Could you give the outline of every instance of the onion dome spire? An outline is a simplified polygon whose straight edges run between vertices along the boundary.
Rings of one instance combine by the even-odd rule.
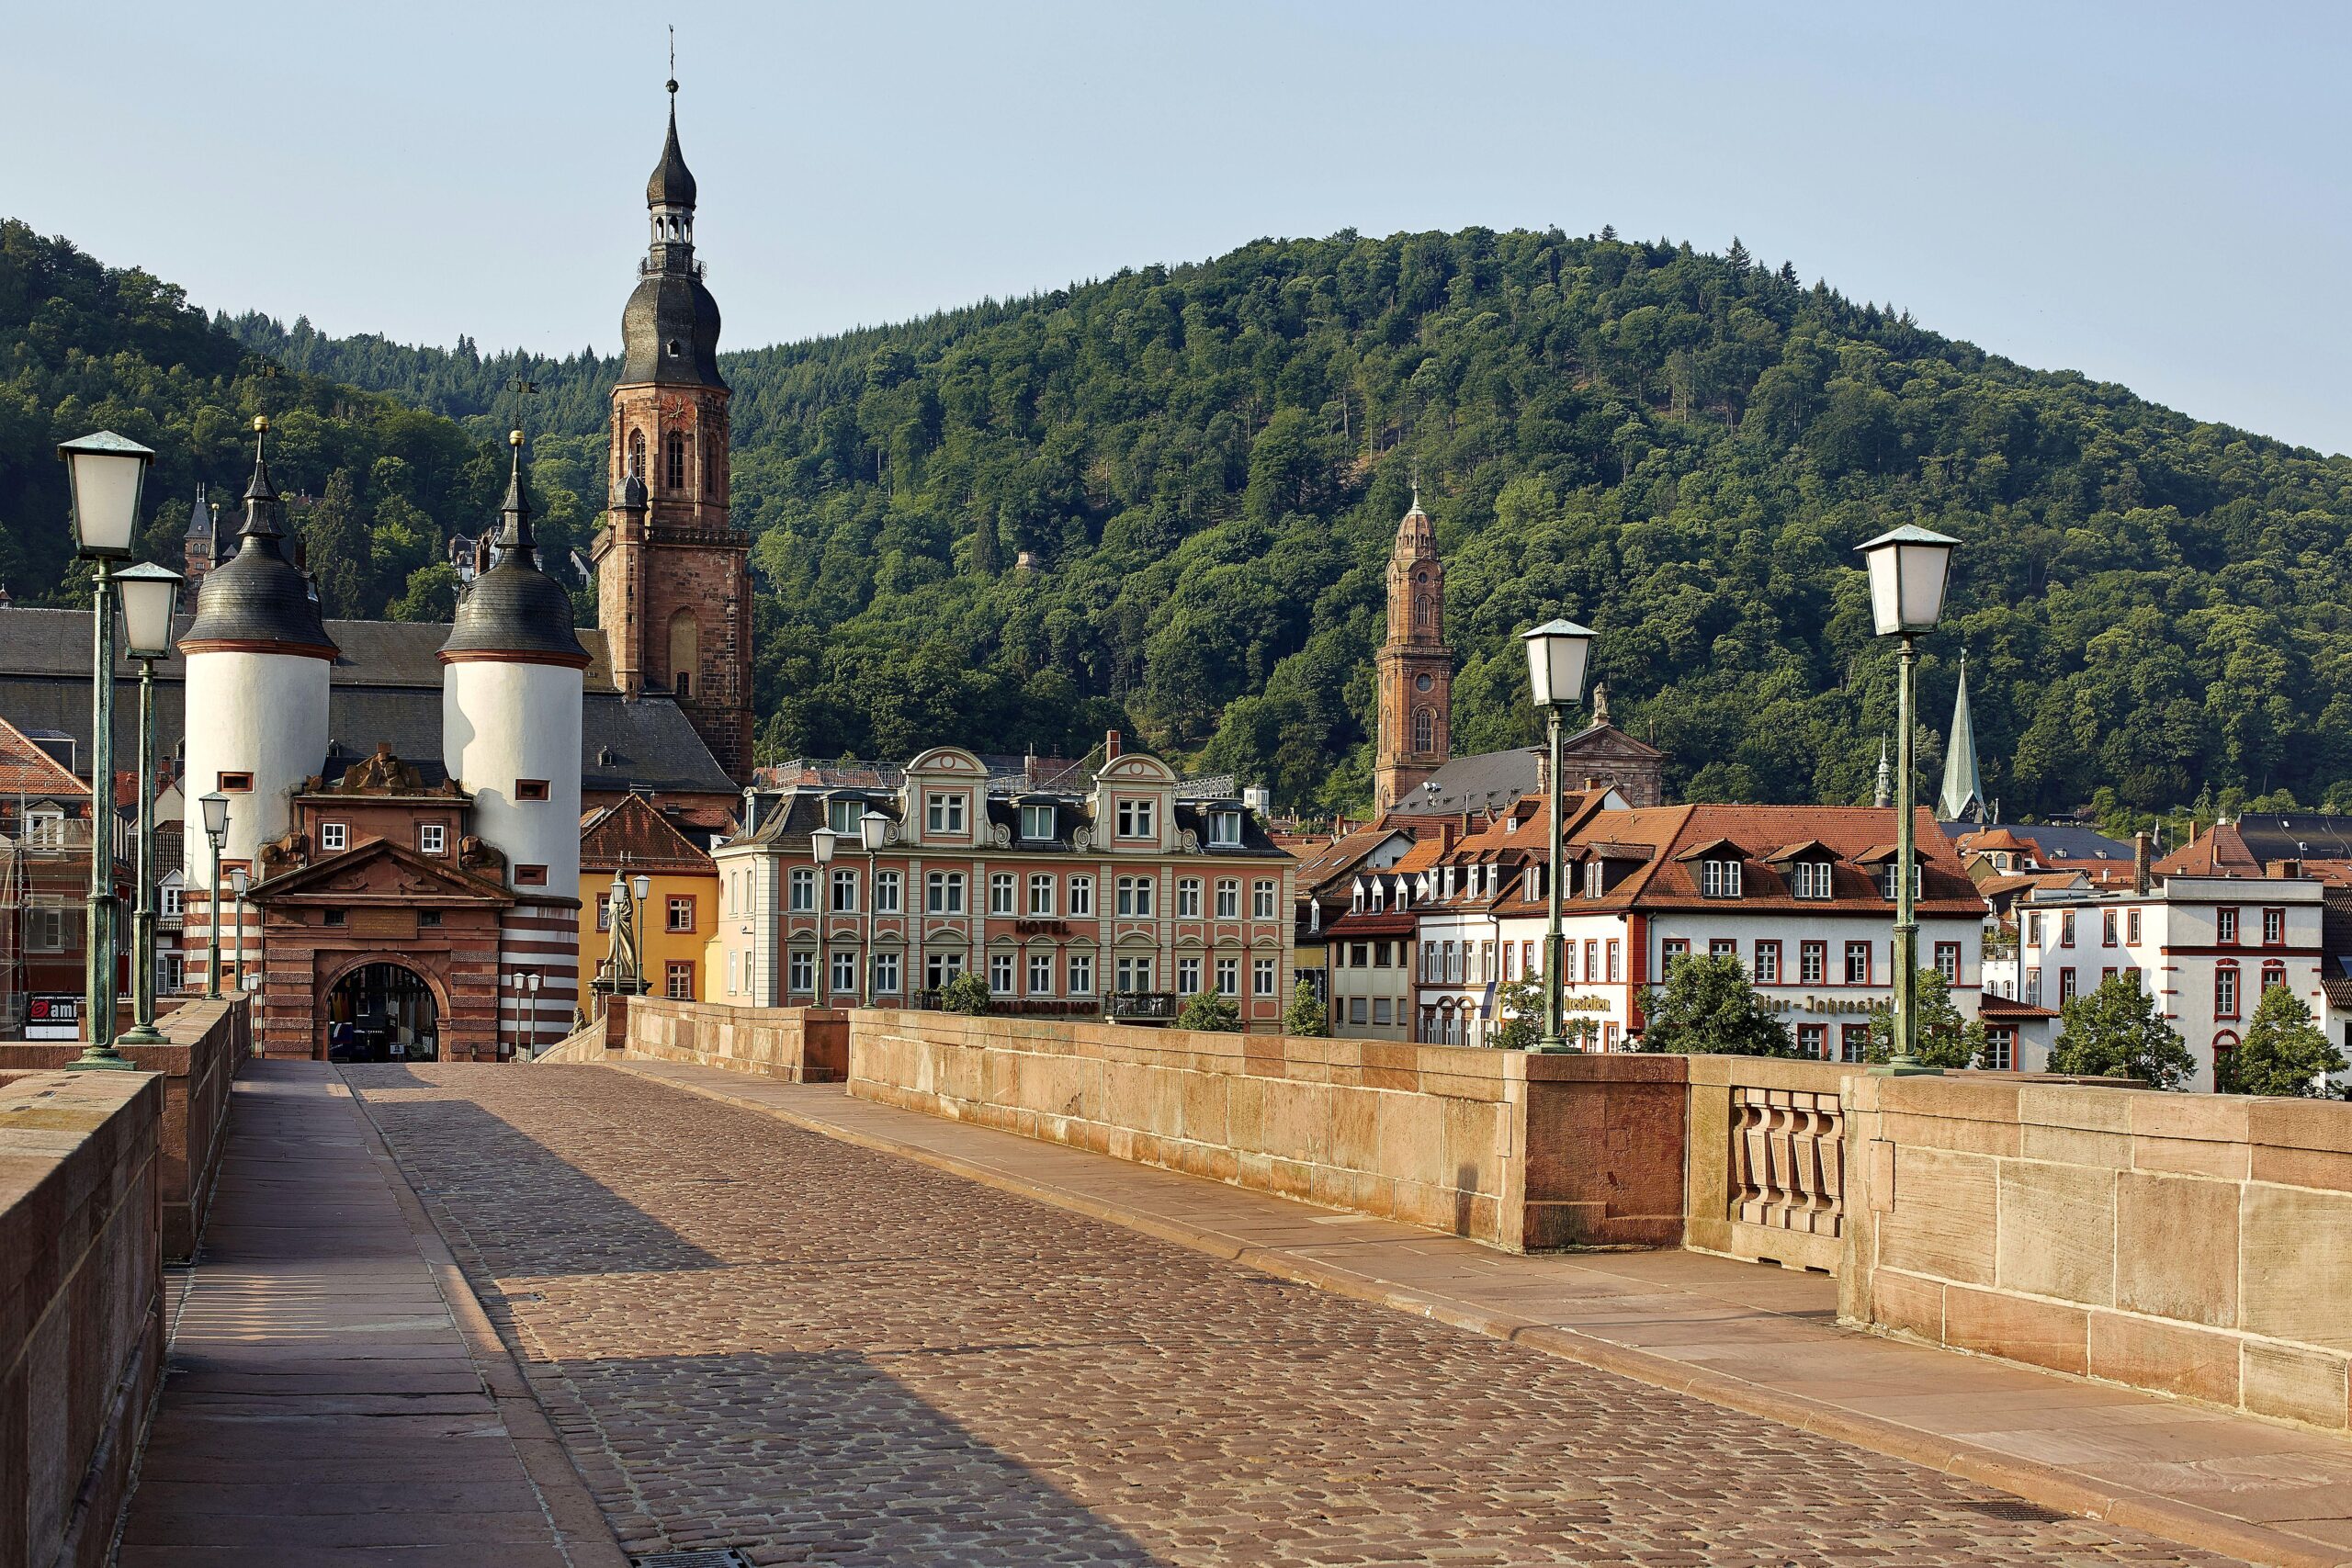
[[[268,419],[261,415],[254,421],[256,441],[254,469],[244,493],[246,513],[235,555],[204,576],[198,592],[196,615],[180,638],[182,651],[232,650],[289,652],[333,660],[339,651],[327,634],[305,573],[289,556],[280,518],[280,500],[267,468],[266,446]]]
[[[650,208],[679,208],[692,210],[696,201],[696,184],[684,159],[677,132],[676,99],[679,85],[673,76],[664,84],[670,97],[667,134],[661,159],[647,184],[647,200]]]
[[[639,280],[624,310],[622,384],[659,383],[725,387],[716,364],[721,316],[703,280],[703,267],[695,258],[694,228],[696,186],[680,150],[676,117],[677,83],[674,74],[665,84],[671,100],[662,158],[645,187],[650,231],[649,253],[639,267]]]
[[[510,433],[511,466],[494,563],[465,588],[439,657],[445,661],[477,660],[586,665],[590,657],[576,637],[571,596],[538,564],[521,464],[524,437],[519,430]]]

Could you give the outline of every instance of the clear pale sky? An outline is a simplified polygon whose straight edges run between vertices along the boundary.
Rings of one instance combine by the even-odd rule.
[[[2343,281],[2352,248],[2352,7],[2187,5],[1470,4],[703,4],[678,7],[681,138],[703,194],[697,235],[733,347],[755,346],[1055,286],[1133,265],[1205,258],[1258,236],[1555,224],[1749,249],[2019,361],[2121,382],[2168,406],[2337,453],[2352,447],[2352,315]],[[645,235],[641,187],[660,148],[665,17],[646,5],[10,5],[6,6],[0,212],[183,284],[198,304],[429,343],[609,351]]]

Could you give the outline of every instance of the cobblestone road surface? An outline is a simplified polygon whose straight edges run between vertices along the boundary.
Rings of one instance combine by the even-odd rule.
[[[633,1552],[733,1544],[757,1563],[1625,1564],[1781,1568],[1787,1564],[2217,1563],[2224,1560],[2083,1521],[2050,1517],[1998,1494],[1543,1354],[1286,1283],[1123,1230],[606,1069],[428,1066],[348,1071],[517,1348],[617,1533]]]

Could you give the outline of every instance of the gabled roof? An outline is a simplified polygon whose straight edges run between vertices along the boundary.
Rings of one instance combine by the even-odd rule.
[[[1404,834],[1401,829],[1369,826],[1351,830],[1334,841],[1328,841],[1319,852],[1303,856],[1295,885],[1303,892],[1311,893],[1351,874],[1363,861],[1383,844]]]
[[[1836,858],[1836,852],[1817,838],[1809,838],[1785,843],[1762,858],[1766,863],[1777,865],[1804,858]]]
[[[588,813],[582,819],[580,859],[583,870],[619,870],[625,865],[633,872],[716,874],[715,863],[707,853],[689,840],[649,800],[633,793],[614,805]]]
[[[1752,858],[1747,851],[1728,837],[1718,835],[1693,845],[1676,855],[1678,861],[1685,862],[1713,860],[1744,860]]]
[[[79,779],[15,726],[0,718],[0,795],[86,800],[90,791]]]
[[[2233,823],[2219,823],[2191,843],[2183,845],[2156,862],[2153,869],[2157,875],[2208,876],[2259,876],[2263,872],[2262,861],[2252,852]]]

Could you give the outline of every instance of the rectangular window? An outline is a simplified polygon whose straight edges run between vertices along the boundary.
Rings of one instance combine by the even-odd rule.
[[[1587,939],[1583,944],[1583,978],[1586,983],[1598,983],[1600,978],[1598,939]],[[1573,976],[1564,975],[1563,984],[1570,983]]]
[[[184,889],[178,886],[164,886],[159,890],[161,917],[167,919],[179,918],[182,914]]]
[[[1149,957],[1120,956],[1115,959],[1114,980],[1117,992],[1121,994],[1135,994],[1151,990],[1153,962]]]
[[[1176,990],[1179,995],[1188,996],[1197,993],[1201,988],[1202,961],[1196,957],[1182,957],[1176,962]]]
[[[727,987],[728,995],[737,994],[739,987],[740,959],[742,955],[731,949],[728,952]]]
[[[1119,917],[1142,919],[1152,917],[1156,883],[1153,878],[1142,876],[1120,876],[1115,883],[1116,912]]]
[[[443,911],[437,909],[422,909],[418,911],[419,927],[425,929],[434,929],[441,926]]]
[[[2283,945],[2284,942],[2285,910],[2278,908],[2269,908],[2263,910],[2262,942],[2267,946]]]
[[[1011,995],[1015,990],[1016,955],[1011,953],[996,953],[989,956],[989,982],[991,994]]]
[[[1215,811],[1210,814],[1210,842],[1213,847],[1238,848],[1242,843],[1242,813],[1236,811]]]
[[[1687,939],[1673,938],[1661,941],[1661,968],[1663,972],[1670,973],[1677,962],[1688,955],[1690,947]]]
[[[544,886],[547,883],[547,867],[543,864],[517,864],[514,868],[514,886]]]
[[[2075,944],[2075,912],[2071,910],[2061,911],[2059,945],[2064,948],[2073,948]]]
[[[1275,995],[1277,970],[1276,960],[1270,958],[1258,958],[1252,960],[1252,996],[1261,998],[1272,998]]]
[[[2038,966],[2028,966],[2024,971],[2024,999],[2029,1005],[2041,1006],[2041,969]]]
[[[1607,973],[1607,982],[1612,984],[1620,983],[1623,979],[1621,942],[1619,939],[1609,939],[1606,943]]]
[[[925,912],[930,915],[958,916],[965,912],[965,876],[963,873],[934,871],[926,874],[926,895]]]
[[[1216,886],[1216,919],[1231,919],[1238,917],[1239,898],[1239,884],[1238,880],[1220,879]]]
[[[1277,883],[1272,880],[1259,880],[1252,884],[1252,919],[1270,919],[1276,917],[1276,903]]]
[[[816,909],[817,886],[817,874],[812,867],[797,867],[791,871],[788,885],[789,888],[788,913],[814,913]]]
[[[1012,916],[1017,913],[1017,879],[1014,874],[996,873],[990,874],[989,913],[993,916]]]
[[[2142,941],[2142,911],[2136,908],[2127,911],[2126,929],[2126,940],[2128,944],[2137,946]]]
[[[2239,941],[2238,925],[2238,910],[2232,907],[2223,907],[2216,909],[2216,940],[2218,944],[2234,944]]]
[[[1028,879],[1027,913],[1032,918],[1051,917],[1055,915],[1057,905],[1055,877],[1049,874],[1032,874]]]
[[[853,869],[835,869],[831,872],[829,881],[829,908],[835,913],[855,913],[858,908],[858,874]]]
[[[789,990],[796,994],[812,994],[815,987],[816,957],[813,950],[797,949],[788,953],[787,980]]]
[[[2111,908],[2102,911],[2102,945],[2108,947],[2117,946],[2119,939],[2117,911]]]
[[[1742,863],[1736,861],[1709,860],[1702,863],[1702,892],[1703,897],[1736,898],[1741,896]]]
[[[1795,897],[1806,899],[1829,899],[1832,896],[1832,865],[1825,861],[1803,861],[1792,865],[1792,893]]]
[[[1073,997],[1086,997],[1094,994],[1094,959],[1091,953],[1071,953],[1068,958],[1069,994]]]
[[[827,825],[833,832],[846,839],[856,839],[859,834],[858,822],[863,814],[863,803],[854,799],[832,799],[826,803]]]
[[[858,958],[854,949],[832,949],[829,958],[829,991],[837,995],[854,995],[857,988]]]
[[[1349,1022],[1361,1026],[1368,1021],[1368,999],[1361,996],[1349,998]]]
[[[1727,957],[1736,958],[1738,945],[1736,941],[1732,939],[1711,939],[1709,942],[1709,957],[1716,959]]]
[[[958,953],[934,953],[925,958],[925,983],[928,989],[938,990],[963,974],[963,955]]]
[[[322,911],[322,919],[323,924],[330,927],[344,927],[346,923],[347,912],[341,908],[329,908]]]
[[[1949,986],[1957,987],[1960,983],[1961,944],[1954,942],[1936,942],[1933,949],[1935,967]]]
[[[1841,1061],[1847,1063],[1859,1063],[1866,1060],[1869,1036],[1869,1024],[1848,1023],[1840,1026],[1839,1036],[1839,1053]]]
[[[1374,942],[1374,967],[1387,968],[1392,966],[1392,942],[1384,940]]]
[[[2059,969],[2059,1000],[2062,1007],[2067,1001],[2074,999],[2077,994],[2077,970],[2071,965]]]
[[[896,953],[876,953],[873,962],[875,979],[874,989],[877,994],[899,995],[901,989],[901,955]]]
[[[1818,941],[1802,942],[1800,948],[1800,984],[1809,986],[1826,985],[1826,942]]]
[[[879,871],[876,876],[875,912],[878,914],[896,915],[902,913],[902,873],[893,870]]]
[[[348,849],[348,825],[341,822],[322,823],[320,834],[322,851],[331,852],[339,852]]]
[[[1040,952],[1030,954],[1027,966],[1027,993],[1034,996],[1050,996],[1054,989],[1054,957],[1051,952]]]
[[[549,799],[549,781],[539,779],[519,779],[514,784],[514,799],[519,802],[544,802]]]
[[[1817,1062],[1829,1048],[1829,1026],[1825,1023],[1799,1023],[1797,1027],[1797,1055],[1809,1056]]]
[[[1180,879],[1177,885],[1177,917],[1181,919],[1196,919],[1200,917],[1202,907],[1201,899],[1202,885],[1200,879],[1188,877]]]
[[[693,932],[696,928],[695,898],[692,896],[670,896],[667,900],[666,930],[671,932]]]
[[[1987,1064],[1991,1070],[2003,1071],[2013,1070],[2015,1031],[2007,1027],[1989,1028],[1985,1032],[1985,1050]]]
[[[1229,998],[1238,996],[1239,960],[1233,958],[1218,958],[1216,963],[1216,981],[1217,995]]]
[[[1391,1024],[1393,1021],[1392,1003],[1388,998],[1375,998],[1373,1002],[1373,1023],[1376,1026],[1384,1026]]]
[[[1363,942],[1350,943],[1348,966],[1359,969],[1368,967],[1370,963],[1368,943]]]
[[[1055,837],[1055,807],[1049,805],[1024,805],[1020,808],[1021,836],[1026,841],[1046,841]]]
[[[2029,946],[2039,948],[2043,944],[2043,916],[2040,911],[2028,913],[2026,924],[2026,942]]]
[[[420,824],[418,830],[418,848],[420,852],[428,855],[442,855],[446,851],[446,826],[438,823]]]
[[[217,774],[217,789],[223,793],[249,793],[253,786],[253,774],[248,772],[222,772]]]
[[[664,996],[670,999],[691,1000],[695,999],[695,964],[691,961],[668,961],[665,965],[665,978]]]
[[[1156,802],[1150,799],[1122,799],[1116,805],[1116,833],[1120,839],[1150,839],[1156,836]]]
[[[595,929],[600,931],[608,931],[611,928],[611,902],[609,894],[598,894],[595,903]]]
[[[1844,983],[1849,986],[1868,986],[1871,982],[1872,943],[1865,942],[1848,942],[1845,945]]]
[[[966,831],[966,795],[960,793],[947,794],[933,793],[926,796],[926,823],[928,831],[936,834],[960,834]]]
[[[1754,981],[1761,985],[1778,985],[1781,979],[1781,942],[1776,940],[1759,940],[1756,944],[1754,962]]]
[[[1086,875],[1074,875],[1069,881],[1069,912],[1072,918],[1091,918],[1091,911],[1093,878]]]
[[[2239,975],[2235,964],[2217,964],[2214,979],[2214,1015],[2217,1020],[2235,1020],[2240,1016],[2239,1000]]]

